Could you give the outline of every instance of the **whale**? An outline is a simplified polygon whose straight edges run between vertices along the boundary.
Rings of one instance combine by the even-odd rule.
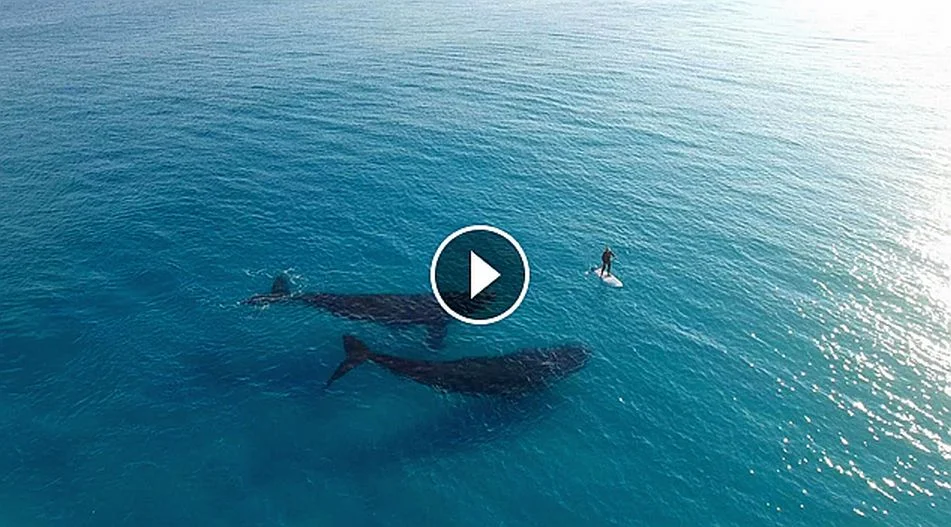
[[[592,354],[585,346],[576,345],[542,348],[526,348],[513,353],[497,356],[472,357],[449,361],[434,361],[404,358],[372,351],[356,336],[346,334],[343,338],[343,345],[346,356],[328,380],[325,386],[329,388],[333,383],[355,368],[367,362],[372,362],[396,375],[433,388],[439,391],[470,395],[517,396],[544,390],[556,382],[583,368]]]
[[[426,345],[432,349],[441,349],[447,333],[447,328],[452,318],[439,304],[432,293],[412,294],[342,294],[319,292],[292,292],[287,275],[281,274],[274,279],[270,292],[255,295],[245,300],[245,304],[261,306],[278,303],[290,303],[306,305],[324,310],[336,316],[352,320],[369,321],[393,327],[422,326],[426,328]],[[492,291],[486,291],[470,299],[467,293],[455,292],[443,293],[444,298],[453,298],[456,305],[462,305],[467,311],[474,313],[488,306],[495,299]]]

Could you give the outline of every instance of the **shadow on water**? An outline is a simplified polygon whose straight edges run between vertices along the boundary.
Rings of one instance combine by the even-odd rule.
[[[349,445],[344,454],[334,458],[332,462],[348,469],[379,470],[391,464],[442,457],[479,448],[518,437],[554,414],[556,409],[564,400],[556,391],[542,391],[515,398],[483,397],[472,397],[453,395],[442,396],[434,395],[439,410],[427,413],[398,431],[387,435],[377,440]]]
[[[312,399],[319,392],[331,370],[329,362],[321,358],[326,353],[314,352],[302,352],[289,355],[236,356],[220,349],[210,349],[184,357],[183,367],[186,373],[179,380],[187,390],[205,392],[207,396],[214,398],[228,392],[243,391],[250,393],[267,392],[276,392],[294,396],[304,396]]]
[[[313,438],[300,437],[298,428],[277,426],[252,432],[255,448],[251,480],[300,479],[304,470],[354,471],[373,473],[395,464],[444,457],[517,438],[552,416],[566,400],[556,387],[551,390],[536,392],[517,397],[476,397],[433,392],[424,407],[414,411],[399,428],[381,428],[378,433],[359,437],[335,436],[318,448]],[[277,404],[302,404],[311,423],[350,418],[349,405],[355,401],[333,401],[334,396],[323,390],[323,385],[337,358],[322,361],[320,352],[241,359],[219,352],[191,356],[188,360],[190,392],[220,402],[224,399],[243,399],[266,392],[279,395]]]
[[[517,397],[475,397],[452,394],[432,394],[433,405],[426,411],[421,411],[418,418],[397,432],[389,434],[372,443],[348,445],[346,457],[353,458],[349,463],[378,463],[394,459],[420,458],[473,447],[519,434],[549,416],[564,401],[556,389],[537,392]],[[192,389],[218,391],[219,395],[237,390],[249,393],[262,391],[277,392],[293,397],[302,397],[310,400],[327,395],[323,390],[324,380],[332,368],[331,364],[312,355],[253,360],[245,364],[237,364],[233,357],[226,359],[219,353],[190,358]],[[324,407],[344,411],[338,404]]]

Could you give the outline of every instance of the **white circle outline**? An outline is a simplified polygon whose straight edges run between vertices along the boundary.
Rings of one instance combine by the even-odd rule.
[[[513,313],[520,305],[526,296],[530,280],[530,271],[527,256],[518,242],[506,232],[491,225],[478,224],[464,227],[453,232],[444,239],[438,247],[433,257],[430,268],[430,282],[433,293],[437,301],[444,311],[454,318],[465,323],[475,325],[488,325],[503,320]],[[503,313],[487,319],[474,319],[462,316],[451,309],[441,296],[436,283],[436,267],[439,259],[446,246],[461,235],[475,231],[485,231],[501,236],[515,248],[523,264],[524,276],[523,284],[519,295],[515,302]]]

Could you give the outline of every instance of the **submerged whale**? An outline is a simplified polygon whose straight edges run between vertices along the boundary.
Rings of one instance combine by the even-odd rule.
[[[371,321],[391,326],[407,326],[420,325],[425,327],[427,332],[426,342],[429,347],[435,349],[441,348],[451,317],[441,308],[432,293],[418,294],[344,294],[291,292],[287,277],[283,274],[276,277],[269,293],[255,295],[244,301],[247,305],[267,305],[273,303],[299,303],[323,309],[335,315],[353,320]],[[466,293],[448,293],[449,296],[457,297],[455,305],[464,305],[473,313],[482,309],[494,300],[494,295],[487,290],[471,300]]]
[[[490,357],[473,357],[450,361],[432,361],[408,359],[370,351],[364,343],[354,336],[346,335],[343,340],[346,357],[327,381],[327,387],[354,368],[368,361],[376,363],[395,374],[442,391],[476,395],[518,395],[541,390],[584,367],[590,356],[590,352],[581,346],[524,349],[512,354]]]

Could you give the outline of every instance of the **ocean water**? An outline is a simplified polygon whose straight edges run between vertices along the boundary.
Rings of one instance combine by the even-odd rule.
[[[948,525],[951,513],[951,47],[948,8],[926,2],[675,0],[378,1],[0,0],[0,526],[631,525]],[[532,283],[524,303],[511,318],[486,328],[452,324],[444,350],[425,350],[422,330],[394,330],[294,307],[252,308],[238,304],[285,270],[302,289],[338,292],[426,292],[431,254],[446,234],[472,222],[497,225],[519,239],[532,264]],[[589,366],[546,393],[513,402],[439,394],[370,366],[358,368],[325,392],[321,385],[343,356],[340,336],[356,333],[374,349],[436,359],[511,352],[526,347],[581,341],[595,352]],[[609,242],[624,289],[614,291],[583,275]]]

